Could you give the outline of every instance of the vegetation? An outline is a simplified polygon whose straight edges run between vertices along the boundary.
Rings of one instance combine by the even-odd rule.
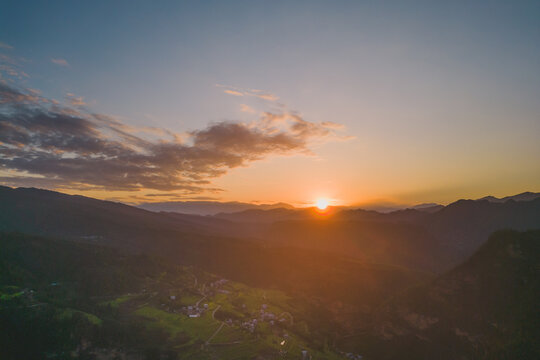
[[[304,350],[313,359],[341,359],[361,356],[365,359],[488,359],[539,358],[539,312],[540,286],[538,282],[540,231],[499,231],[473,254],[474,242],[461,247],[463,264],[438,276],[407,268],[411,263],[434,264],[445,247],[455,255],[452,241],[488,231],[497,222],[524,229],[538,222],[538,199],[521,206],[515,203],[457,202],[430,214],[419,214],[417,210],[385,215],[371,212],[345,211],[335,219],[268,222],[260,239],[225,238],[211,234],[218,228],[228,231],[236,223],[208,218],[153,213],[123,205],[32,189],[0,190],[0,229],[25,233],[4,232],[0,234],[0,359],[99,359],[103,358],[140,359],[300,359]],[[389,260],[393,265],[361,261],[361,253],[374,259]],[[270,240],[269,233],[281,238]]]
[[[540,311],[538,304],[540,297],[540,280],[538,273],[540,262],[540,231],[517,232],[513,231],[501,231],[494,234],[473,256],[460,266],[429,283],[410,290],[386,304],[375,313],[372,326],[366,334],[347,340],[351,348],[360,348],[378,359],[393,359],[398,356],[404,359],[430,358],[447,359],[465,358],[470,359],[531,359],[540,357],[540,323]]]
[[[284,358],[299,358],[301,350],[307,349],[314,358],[339,358],[338,353],[318,347],[318,343],[322,338],[330,336],[331,325],[322,331],[310,328],[310,303],[296,300],[277,290],[250,287],[243,284],[224,280],[214,275],[193,268],[174,265],[165,260],[153,257],[121,254],[116,250],[88,244],[16,234],[1,233],[0,238],[1,299],[0,306],[0,328],[5,335],[0,341],[1,359],[41,359],[44,355],[51,358],[94,358],[105,352],[126,356],[142,356],[149,359],[161,356],[176,358],[210,358],[214,355],[224,359],[250,358],[255,354],[263,353]],[[190,318],[186,313],[187,306],[194,307],[199,307],[198,317]],[[276,319],[263,321],[260,314],[263,308]],[[258,326],[250,329],[242,324],[259,318]]]

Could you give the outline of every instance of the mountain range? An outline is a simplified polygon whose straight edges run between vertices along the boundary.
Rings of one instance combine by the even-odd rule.
[[[459,200],[434,211],[408,209],[385,213],[358,209],[330,208],[323,216],[313,208],[291,209],[250,209],[234,213],[222,213],[211,216],[190,215],[171,212],[157,213],[118,203],[30,188],[16,188],[0,187],[0,231],[13,231],[74,239],[78,241],[92,241],[121,247],[135,251],[156,251],[171,255],[169,249],[175,249],[178,259],[192,259],[203,247],[218,244],[247,244],[251,247],[307,249],[357,259],[365,262],[380,263],[436,273],[450,269],[471,255],[495,231],[508,228],[519,230],[540,228],[540,197],[527,201],[508,200],[504,202],[494,202],[487,200]]]
[[[271,204],[259,204],[239,202],[201,201],[169,201],[167,202],[149,202],[136,205],[140,208],[156,212],[175,212],[184,214],[201,215],[212,215],[233,213],[256,209],[260,210],[281,209],[302,209],[283,202]],[[388,205],[380,204],[360,206],[360,208],[381,213],[388,213],[406,209],[411,209],[432,212],[439,210],[445,206],[435,203],[423,203],[415,205]],[[516,195],[499,198],[492,196],[486,196],[477,200],[487,200],[491,202],[505,202],[509,200],[522,201],[529,201],[540,197],[540,193],[529,192],[525,192]],[[356,209],[358,206],[349,206],[344,208]]]
[[[96,290],[114,293],[125,286],[141,292],[140,281],[167,286],[175,277],[163,282],[160,274],[191,269],[214,278],[224,277],[256,289],[284,292],[291,299],[279,305],[295,307],[305,319],[293,330],[308,343],[325,343],[318,350],[330,358],[341,353],[362,354],[367,359],[515,359],[536,358],[540,355],[538,321],[540,248],[540,226],[540,198],[530,193],[499,199],[459,200],[445,206],[431,204],[385,213],[369,210],[334,207],[323,213],[313,208],[246,209],[238,212],[202,216],[172,212],[155,212],[123,204],[39,189],[0,187],[0,291],[4,291],[1,302],[19,295],[11,290],[12,285],[21,288],[28,281],[66,308],[54,311],[73,313],[74,308],[96,324],[95,315],[111,316],[119,323],[125,321],[114,312],[105,312],[93,301],[77,295],[77,287],[92,285],[87,296],[96,296]],[[72,284],[69,292],[50,295],[50,282],[53,276]],[[69,269],[70,275],[57,270],[44,281],[39,269],[44,266],[50,269]],[[33,321],[47,329],[48,314],[39,312]],[[64,334],[49,341],[58,342],[67,339],[83,339],[80,334]],[[178,343],[172,338],[160,344],[165,349],[178,349]],[[14,318],[0,323],[6,330],[22,319]],[[146,256],[160,259],[160,266],[142,258]],[[145,266],[148,276],[136,269],[138,261]],[[148,295],[141,295],[140,307],[147,304]],[[80,262],[65,254],[72,253],[85,260]],[[193,350],[200,355],[201,347],[195,343]],[[131,304],[122,311],[137,311]],[[21,331],[15,341],[25,341]],[[61,324],[78,327],[79,323]],[[229,309],[224,319],[234,313]],[[131,343],[132,349],[142,349]]]
[[[170,201],[168,202],[161,202],[145,203],[138,205],[139,208],[156,212],[176,212],[185,214],[208,215],[214,215],[220,213],[225,213],[238,212],[250,209],[260,209],[264,210],[280,208],[289,209],[293,209],[293,206],[285,203],[265,204],[257,204],[238,202],[201,201]]]

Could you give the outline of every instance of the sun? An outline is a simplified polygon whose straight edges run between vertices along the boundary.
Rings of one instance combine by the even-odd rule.
[[[325,210],[328,206],[329,204],[327,199],[321,198],[316,200],[316,207],[321,210]]]

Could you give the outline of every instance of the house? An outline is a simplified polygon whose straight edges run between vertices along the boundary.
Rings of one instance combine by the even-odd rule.
[[[253,333],[257,325],[257,319],[252,319],[252,320],[242,323],[242,327],[249,331],[249,332]]]

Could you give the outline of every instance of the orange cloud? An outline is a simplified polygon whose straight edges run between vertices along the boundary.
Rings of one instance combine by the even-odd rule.
[[[272,102],[276,101],[280,98],[275,95],[265,91],[257,89],[245,89],[228,86],[226,85],[216,84],[216,87],[225,88],[223,92],[230,95],[239,96],[246,96],[255,97],[264,100]]]
[[[83,97],[78,97],[75,95],[71,93],[67,93],[66,96],[71,106],[83,106],[87,105],[85,101],[84,103]]]
[[[254,109],[250,106],[246,104],[240,104],[240,111],[248,113],[256,113],[255,109]]]
[[[225,92],[224,93],[236,96],[244,96],[244,94],[238,91],[227,89],[223,91]]]

